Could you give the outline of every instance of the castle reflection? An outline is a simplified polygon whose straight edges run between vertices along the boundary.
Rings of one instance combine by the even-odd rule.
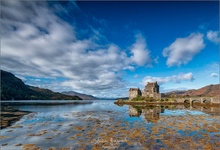
[[[143,115],[145,120],[148,122],[152,122],[154,123],[158,121],[160,116],[160,113],[164,113],[164,108],[158,107],[151,107],[135,106],[131,106],[130,104],[129,109],[129,116],[132,117],[138,117],[142,115]]]
[[[220,111],[219,107],[211,107],[197,106],[193,106],[175,105],[164,106],[160,105],[152,105],[148,106],[140,105],[129,105],[129,116],[132,117],[139,117],[142,115],[145,121],[150,122],[156,123],[159,119],[160,117],[160,113],[164,113],[165,109],[172,110],[195,110],[203,112],[210,115],[220,115]]]

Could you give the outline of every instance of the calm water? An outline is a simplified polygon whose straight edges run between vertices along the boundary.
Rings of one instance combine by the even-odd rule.
[[[56,148],[79,149],[153,149],[220,149],[220,135],[219,108],[190,107],[186,108],[183,106],[128,106],[130,105],[119,106],[115,105],[113,100],[103,101],[105,100],[96,100],[91,104],[76,104],[49,106],[47,105],[35,106],[31,105],[17,106],[18,109],[32,112],[21,119],[10,127],[1,130],[0,146],[2,150],[15,150],[24,149],[28,147],[31,149],[38,147],[42,149]]]

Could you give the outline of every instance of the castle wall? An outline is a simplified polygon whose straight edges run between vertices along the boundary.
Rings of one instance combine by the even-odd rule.
[[[160,99],[161,98],[161,94],[159,93],[151,92],[147,92],[143,90],[142,92],[142,96],[145,97],[151,97],[155,99]]]
[[[151,97],[155,99],[161,99],[161,95],[159,91],[159,84],[158,86],[157,82],[151,83],[147,82],[149,83],[146,85],[144,90],[142,91],[141,92],[139,88],[130,88],[129,93],[129,100],[130,100],[138,96],[139,95],[145,97]]]
[[[132,89],[132,87],[129,91],[129,100],[130,100],[138,96],[139,94],[141,97],[142,94],[140,90],[141,89]]]

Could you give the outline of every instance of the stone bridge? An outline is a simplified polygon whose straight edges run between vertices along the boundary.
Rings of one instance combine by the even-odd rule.
[[[189,102],[191,106],[194,102],[198,102],[202,104],[206,103],[215,104],[220,104],[220,98],[208,97],[190,97],[186,98],[177,98],[174,100],[178,103],[184,103]]]
[[[170,109],[177,110],[175,109],[182,110],[197,110],[210,114],[220,114],[220,110],[219,107],[211,107],[213,106],[209,107],[203,106],[192,105],[188,106],[182,105],[175,105]]]

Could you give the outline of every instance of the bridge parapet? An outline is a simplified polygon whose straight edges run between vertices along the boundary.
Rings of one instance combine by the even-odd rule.
[[[211,104],[220,104],[220,98],[208,97],[188,97],[184,98],[177,98],[175,99],[177,103],[183,103],[187,100],[189,100],[190,105],[195,101],[197,101],[201,103],[202,104],[206,101],[210,101]]]
[[[220,98],[211,98],[211,102],[214,104],[220,104]]]

